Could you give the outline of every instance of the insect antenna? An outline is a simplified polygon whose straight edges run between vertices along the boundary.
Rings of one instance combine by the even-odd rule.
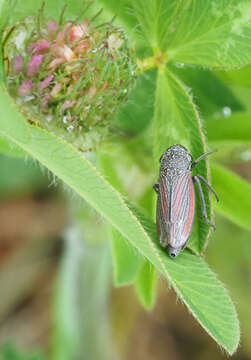
[[[193,162],[191,166],[191,170],[196,166],[198,162],[202,160],[204,158],[208,156],[213,153],[217,152],[216,148],[215,150],[214,150],[210,152],[208,152],[202,155]]]

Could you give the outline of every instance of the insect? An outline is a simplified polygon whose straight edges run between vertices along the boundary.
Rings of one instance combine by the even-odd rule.
[[[216,228],[208,219],[206,211],[206,205],[200,181],[204,182],[216,198],[218,202],[217,194],[202,175],[197,174],[191,177],[191,171],[199,161],[216,151],[216,150],[201,155],[195,162],[186,148],[181,145],[177,144],[167,149],[160,159],[160,165],[159,182],[153,186],[158,195],[157,204],[157,230],[161,246],[168,249],[170,257],[175,258],[185,247],[191,231],[193,223],[195,207],[195,202],[194,183],[197,184],[202,205],[203,215],[204,219],[211,227]]]

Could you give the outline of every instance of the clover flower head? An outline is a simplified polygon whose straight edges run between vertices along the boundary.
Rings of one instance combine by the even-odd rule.
[[[36,16],[28,17],[16,24],[5,45],[4,54],[11,66],[6,66],[8,90],[24,114],[32,115],[39,125],[65,138],[81,149],[91,148],[102,138],[109,128],[120,104],[126,101],[129,93],[134,84],[137,71],[133,53],[128,45],[128,40],[123,30],[115,26],[110,22],[99,25],[86,16],[82,21],[70,21],[60,22],[53,19],[47,19],[43,14],[39,14],[39,22]],[[10,29],[5,29],[7,34]]]

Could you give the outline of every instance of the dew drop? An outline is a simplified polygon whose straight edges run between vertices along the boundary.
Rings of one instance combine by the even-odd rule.
[[[63,119],[63,123],[65,123],[65,125],[68,121],[67,116],[64,116]]]
[[[222,113],[224,117],[229,117],[232,113],[232,111],[230,107],[226,106],[224,108],[223,106]]]
[[[72,125],[71,125],[67,127],[67,131],[72,132],[74,130],[74,126]]]
[[[184,63],[175,63],[175,66],[178,68],[183,68],[184,67]]]

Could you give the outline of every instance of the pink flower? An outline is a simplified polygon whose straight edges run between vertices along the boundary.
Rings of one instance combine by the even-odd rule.
[[[28,77],[32,77],[34,76],[39,72],[41,63],[42,63],[44,57],[42,56],[44,55],[33,55],[28,64],[27,68],[26,73]]]
[[[54,21],[49,21],[47,24],[47,28],[49,36],[52,37],[54,36],[57,30],[57,23]]]
[[[28,47],[28,51],[31,52],[33,52],[35,54],[43,54],[49,51],[51,43],[43,39],[35,43],[30,43]]]
[[[76,56],[69,46],[68,46],[64,44],[60,45],[58,44],[54,46],[53,47],[53,55],[56,57],[63,58],[67,61],[71,61],[77,58],[76,57]]]
[[[88,35],[89,34],[88,19],[86,19],[82,24],[75,26],[72,27],[70,31],[70,36],[69,34],[70,41],[74,42],[75,41],[80,39]]]
[[[67,100],[63,103],[62,108],[63,113],[66,109],[67,109],[72,107],[76,102],[75,100],[69,101],[71,100]]]
[[[39,82],[38,85],[37,84],[39,90],[41,91],[43,90],[50,85],[51,81],[54,79],[54,75],[51,75],[49,76],[42,81]]]
[[[55,71],[57,67],[61,65],[61,64],[65,62],[65,59],[63,58],[56,58],[50,62],[47,67],[47,69],[54,71]]]
[[[51,95],[47,93],[47,94],[44,95],[43,100],[45,100],[41,103],[40,107],[41,105],[41,108],[45,109],[46,108],[48,104],[50,99],[51,99]]]
[[[19,86],[18,93],[20,96],[26,96],[31,95],[32,91],[33,85],[32,81],[28,80],[24,80],[26,81],[23,81],[21,85]]]
[[[17,75],[22,71],[23,67],[23,60],[21,55],[20,54],[16,56],[15,56],[13,60],[13,71],[14,75]]]
[[[56,38],[57,43],[61,43],[60,44],[64,42],[65,39],[68,34],[70,27],[71,29],[72,23],[67,23],[64,27],[64,29],[59,32],[57,36],[57,40]]]

